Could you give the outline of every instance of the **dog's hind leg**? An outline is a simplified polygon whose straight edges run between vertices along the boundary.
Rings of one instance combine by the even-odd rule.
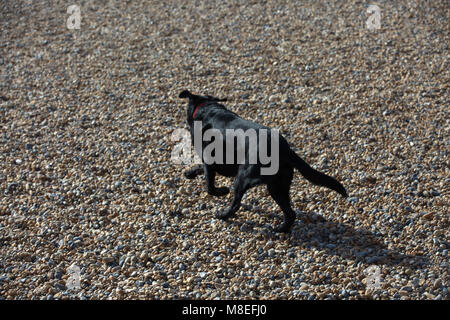
[[[233,191],[234,191],[233,199],[230,207],[222,211],[216,212],[216,217],[225,220],[234,215],[239,209],[241,205],[241,201],[246,191],[252,187],[257,185],[262,182],[258,179],[252,178],[250,173],[252,169],[253,168],[247,169],[240,170],[234,181]]]
[[[204,170],[208,194],[216,196],[221,196],[225,195],[229,193],[229,188],[225,187],[221,187],[217,188],[215,185],[215,175],[216,173],[214,169],[209,165],[204,164]]]
[[[287,172],[287,176],[280,177],[276,180],[267,185],[269,193],[279,206],[282,210],[284,214],[284,220],[282,224],[274,229],[275,232],[289,232],[295,220],[296,214],[294,210],[292,209],[290,200],[289,191],[293,175],[293,170],[291,169]]]
[[[222,211],[220,211],[216,213],[216,217],[225,220],[234,215],[239,209],[241,205],[241,201],[245,193],[248,189],[244,184],[242,180],[238,179],[238,177],[237,176],[234,185],[234,193],[232,202],[229,208],[226,209]]]

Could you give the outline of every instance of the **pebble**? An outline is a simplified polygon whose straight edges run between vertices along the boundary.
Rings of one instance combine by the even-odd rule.
[[[348,200],[347,201],[353,204],[355,204],[360,200],[356,197],[350,197],[346,199]]]
[[[115,260],[114,259],[113,257],[104,257],[103,260],[104,263],[107,264],[111,263]]]
[[[430,293],[426,292],[423,294],[427,299],[434,299],[435,297],[436,296]]]
[[[440,196],[440,193],[435,190],[432,190],[431,193],[432,196]]]
[[[299,290],[302,290],[303,291],[308,289],[309,287],[309,285],[307,284],[300,284]]]

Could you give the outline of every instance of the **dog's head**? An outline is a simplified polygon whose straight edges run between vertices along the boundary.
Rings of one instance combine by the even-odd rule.
[[[184,90],[179,94],[179,98],[187,98],[189,99],[187,111],[188,123],[191,123],[193,119],[193,115],[196,110],[197,112],[198,107],[211,103],[218,102],[227,101],[227,99],[225,98],[218,98],[213,96],[207,95],[203,96],[199,95],[195,95],[188,91],[189,90]]]

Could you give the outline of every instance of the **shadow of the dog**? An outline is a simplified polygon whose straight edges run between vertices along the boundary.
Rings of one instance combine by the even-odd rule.
[[[427,256],[405,254],[387,247],[383,242],[383,235],[372,232],[365,228],[361,227],[356,228],[345,223],[328,220],[319,214],[312,212],[312,213],[296,211],[297,215],[297,220],[290,234],[283,234],[275,233],[269,224],[262,224],[251,221],[241,221],[237,219],[230,221],[230,223],[237,226],[241,232],[245,232],[263,237],[268,240],[287,240],[288,247],[298,247],[304,249],[314,248],[342,258],[371,265],[403,266],[409,269],[413,269],[421,268],[429,262]],[[268,216],[271,220],[277,219],[275,214],[269,214]]]

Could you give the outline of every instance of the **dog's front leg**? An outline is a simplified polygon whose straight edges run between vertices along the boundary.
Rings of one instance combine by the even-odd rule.
[[[215,175],[216,173],[214,169],[210,165],[204,164],[204,170],[206,182],[207,190],[208,194],[216,196],[221,196],[225,195],[229,193],[229,188],[225,187],[221,187],[217,188],[215,186]]]
[[[201,165],[197,165],[188,170],[186,170],[184,174],[186,178],[190,179],[194,179],[197,176],[203,173],[204,171],[203,166]]]

